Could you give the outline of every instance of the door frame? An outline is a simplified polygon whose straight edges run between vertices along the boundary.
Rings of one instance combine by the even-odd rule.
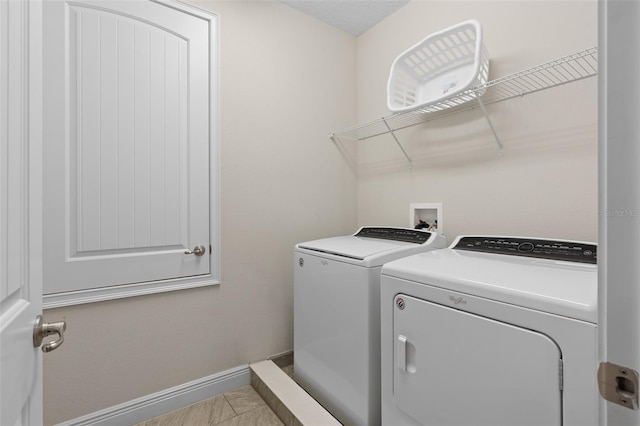
[[[624,404],[626,395],[619,393],[615,375],[608,373],[607,364],[633,372],[640,372],[640,283],[640,268],[637,261],[640,251],[640,195],[640,172],[636,164],[640,149],[640,132],[635,118],[640,111],[637,100],[640,87],[635,71],[640,63],[639,46],[640,3],[636,1],[599,0],[598,5],[598,164],[599,173],[598,191],[599,211],[598,242],[599,246],[598,261],[599,286],[598,301],[599,353],[600,371],[593,370],[593,380],[598,381],[601,388],[599,399],[599,424],[604,425],[640,425],[640,411]],[[609,388],[614,390],[608,401],[603,395]],[[626,49],[619,49],[620,43],[624,43]]]

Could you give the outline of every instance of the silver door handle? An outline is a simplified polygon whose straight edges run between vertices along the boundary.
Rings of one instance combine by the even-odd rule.
[[[202,245],[198,245],[192,250],[194,251],[186,250],[184,253],[184,254],[189,255],[193,254],[197,256],[201,256],[205,254],[206,250],[206,248]]]
[[[57,339],[42,346],[42,351],[46,353],[57,349],[64,341],[64,333],[66,329],[66,322],[62,321],[53,323],[44,323],[42,315],[38,315],[36,318],[36,322],[33,331],[33,341],[34,347],[40,347],[44,338],[45,337],[54,334],[58,335]]]

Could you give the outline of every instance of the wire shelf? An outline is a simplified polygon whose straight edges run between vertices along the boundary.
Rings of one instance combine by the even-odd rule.
[[[467,102],[470,96],[482,101],[483,105],[488,105],[583,79],[597,75],[597,46],[589,49],[548,62],[529,69],[505,76],[474,87],[453,97],[434,104],[408,111],[392,114],[388,116],[342,130],[331,134],[331,138],[343,136],[363,140],[390,133],[446,116],[478,107],[474,102]]]

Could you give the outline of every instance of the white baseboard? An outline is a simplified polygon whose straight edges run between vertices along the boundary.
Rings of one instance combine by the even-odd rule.
[[[250,370],[248,365],[242,365],[213,375],[142,397],[77,418],[61,423],[64,426],[81,426],[95,425],[99,426],[132,425],[148,419],[200,401],[231,390],[250,384]]]

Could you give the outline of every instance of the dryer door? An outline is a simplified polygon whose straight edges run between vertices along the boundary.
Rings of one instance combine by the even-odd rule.
[[[423,425],[485,425],[489,426],[540,425],[562,425],[561,353],[556,344],[545,335],[473,314],[404,295],[397,295],[394,301],[394,396],[397,407]],[[455,299],[465,304],[465,299]]]

